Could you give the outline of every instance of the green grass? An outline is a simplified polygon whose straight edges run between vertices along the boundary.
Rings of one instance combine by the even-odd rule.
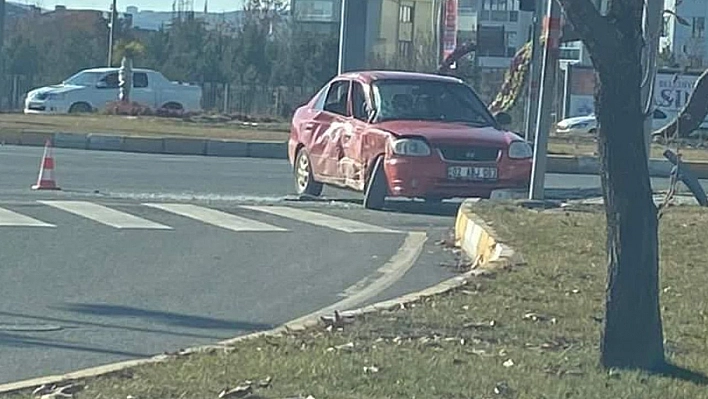
[[[591,212],[538,212],[507,206],[483,206],[477,210],[507,241],[523,254],[529,265],[477,279],[455,292],[427,299],[407,309],[366,316],[340,331],[330,332],[323,329],[280,337],[261,338],[237,344],[227,353],[194,354],[161,364],[140,367],[128,373],[91,380],[77,398],[207,398],[216,398],[222,389],[272,377],[272,383],[266,388],[256,387],[254,398],[314,397],[324,398],[706,398],[706,388],[690,382],[635,372],[608,373],[598,366],[600,324],[596,319],[602,316],[605,274],[604,221],[599,208],[589,208]],[[708,372],[708,341],[706,337],[708,293],[708,269],[705,258],[708,236],[704,233],[708,218],[708,211],[697,208],[679,207],[670,209],[661,221],[662,297],[668,360],[698,372]],[[535,322],[528,314],[540,316]]]

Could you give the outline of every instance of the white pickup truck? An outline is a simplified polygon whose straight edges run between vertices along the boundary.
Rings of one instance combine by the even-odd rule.
[[[107,103],[119,100],[119,68],[115,68],[97,68],[82,70],[58,85],[43,87],[28,92],[26,96],[24,114],[58,114],[91,112],[97,110],[103,110]],[[130,100],[154,109],[163,108],[173,110],[183,110],[189,112],[195,112],[201,109],[202,88],[198,86],[169,81],[159,72],[153,70],[134,68],[133,73],[133,87],[130,93]]]

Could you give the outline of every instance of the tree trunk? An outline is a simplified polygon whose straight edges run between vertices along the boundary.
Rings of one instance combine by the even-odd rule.
[[[590,0],[557,0],[562,4],[566,16],[587,48],[599,77],[595,98],[598,122],[602,188],[606,211],[608,268],[605,316],[601,342],[601,364],[606,367],[658,370],[665,366],[662,325],[659,299],[658,234],[657,208],[654,203],[650,181],[644,131],[643,110],[640,93],[642,78],[641,56],[643,43],[642,20],[643,0],[613,0],[609,2],[607,15],[603,16]]]
[[[632,368],[655,370],[664,365],[663,335],[659,299],[658,238],[657,209],[653,201],[643,129],[643,115],[639,88],[642,80],[639,39],[624,34],[624,39],[612,46],[614,51],[597,54],[593,59],[599,74],[599,84],[596,93],[597,114],[599,121],[599,149],[602,167],[601,176],[607,223],[608,278],[607,282],[605,323],[601,343],[601,362],[605,367]]]

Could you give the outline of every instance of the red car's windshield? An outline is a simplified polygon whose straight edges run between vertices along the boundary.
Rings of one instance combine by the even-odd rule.
[[[494,125],[494,121],[483,103],[469,87],[461,83],[457,83],[425,80],[379,80],[373,84],[374,99],[377,115],[376,121],[380,122],[391,120],[422,120],[469,123],[479,126],[487,126]]]

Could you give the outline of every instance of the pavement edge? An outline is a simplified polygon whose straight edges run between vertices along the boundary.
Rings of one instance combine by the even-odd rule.
[[[470,280],[498,268],[506,268],[524,264],[523,259],[510,247],[500,242],[490,226],[472,212],[473,201],[466,200],[461,205],[458,211],[454,229],[455,245],[474,262],[469,271],[422,290],[352,310],[340,312],[343,317],[355,317],[377,312],[401,308],[429,297],[442,294],[467,285]],[[229,347],[248,340],[266,336],[274,336],[307,330],[321,325],[321,311],[316,311],[309,315],[267,331],[253,333],[222,341],[216,344],[199,346],[182,350],[173,354],[162,354],[147,358],[113,363],[59,375],[41,377],[10,383],[0,384],[0,396],[28,390],[44,385],[63,384],[109,375],[140,366],[159,363],[187,355],[212,351]]]
[[[0,145],[43,146],[47,139],[51,139],[57,148],[66,148],[111,151],[205,156],[280,159],[288,159],[288,143],[284,141],[245,141],[210,138],[170,137],[119,136],[107,133],[84,133],[0,130]],[[598,175],[600,171],[600,163],[598,157],[590,156],[548,155],[547,173]],[[667,159],[651,159],[649,163],[650,177],[669,177],[673,166]],[[683,161],[699,179],[708,179],[708,161]]]

